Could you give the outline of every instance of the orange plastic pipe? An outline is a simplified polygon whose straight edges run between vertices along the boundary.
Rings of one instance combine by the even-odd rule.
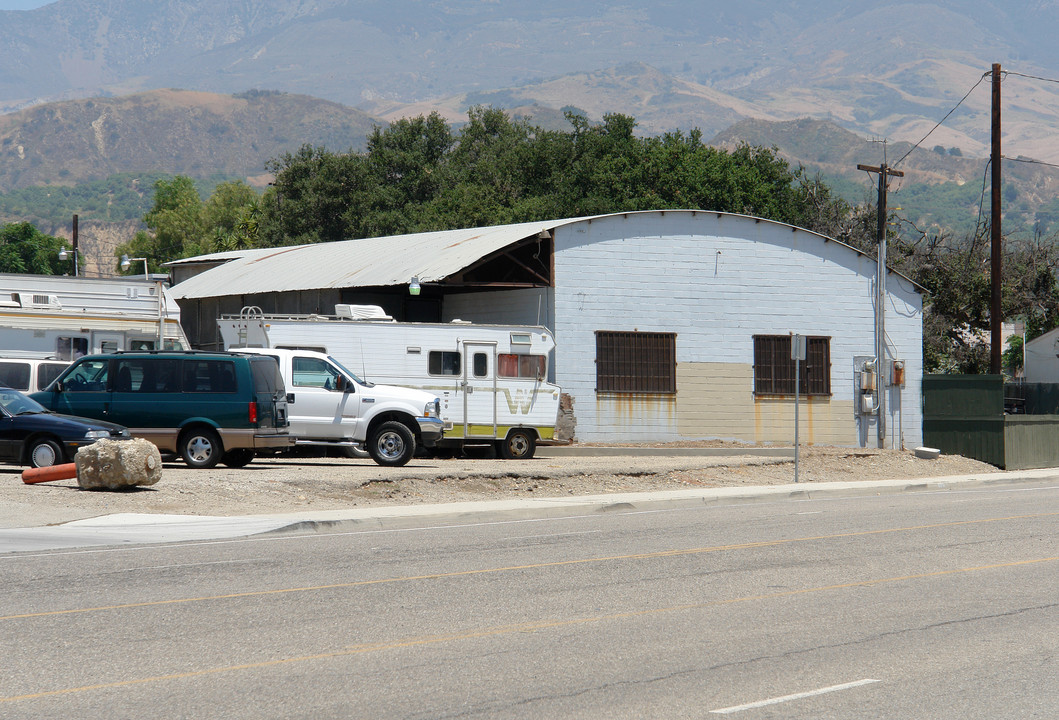
[[[77,476],[76,462],[37,468],[30,468],[23,471],[22,478],[24,483],[30,484],[74,478]]]

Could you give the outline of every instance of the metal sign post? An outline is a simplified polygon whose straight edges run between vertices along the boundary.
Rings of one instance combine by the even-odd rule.
[[[799,483],[799,417],[800,395],[800,363],[806,359],[806,337],[798,334],[792,334],[791,357],[795,365],[795,413],[794,417],[795,431],[795,467],[794,482]]]

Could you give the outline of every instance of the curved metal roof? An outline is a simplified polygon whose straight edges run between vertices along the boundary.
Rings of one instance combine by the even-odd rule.
[[[170,264],[190,264],[196,262],[227,261],[173,286],[172,293],[176,300],[319,289],[407,285],[413,276],[424,282],[438,282],[464,269],[485,257],[517,242],[566,225],[608,216],[597,216],[319,243],[285,247],[222,252],[180,260]],[[660,210],[617,213],[611,215],[682,212],[724,215],[730,214],[699,210]],[[757,222],[775,222],[747,216],[733,215]],[[813,235],[818,233],[788,226]],[[851,251],[864,254],[850,246]]]

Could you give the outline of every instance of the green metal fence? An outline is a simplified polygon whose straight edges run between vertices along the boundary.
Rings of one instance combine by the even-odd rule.
[[[1010,470],[1059,466],[1059,414],[1054,414],[1059,405],[1059,386],[1040,387],[1023,397],[1022,407],[1027,410],[1031,408],[1039,413],[1005,414],[1005,386],[1001,375],[926,375],[923,380],[924,444],[938,449],[947,454],[956,454],[976,459]]]

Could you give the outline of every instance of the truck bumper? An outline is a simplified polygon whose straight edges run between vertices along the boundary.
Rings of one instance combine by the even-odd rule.
[[[421,440],[425,447],[433,447],[436,443],[442,439],[444,431],[444,424],[440,419],[428,417],[418,417],[417,420],[419,427]]]

